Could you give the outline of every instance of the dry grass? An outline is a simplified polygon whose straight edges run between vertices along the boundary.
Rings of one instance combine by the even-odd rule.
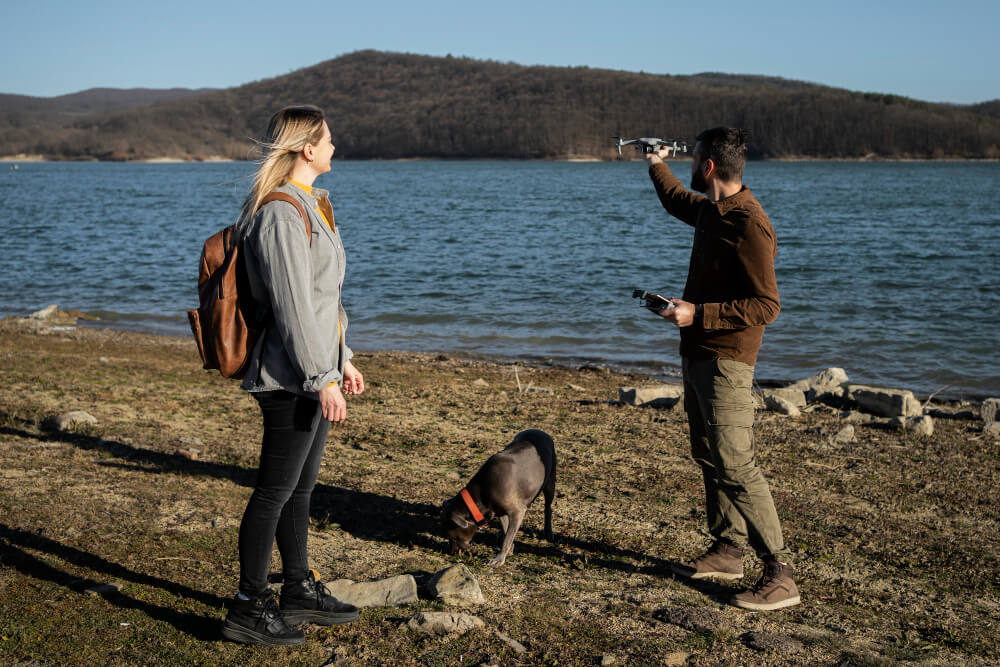
[[[443,608],[427,599],[412,608],[365,610],[360,621],[345,627],[308,630],[309,642],[294,649],[260,649],[219,641],[218,625],[237,579],[236,528],[253,482],[259,436],[257,407],[234,384],[199,369],[193,345],[181,340],[79,329],[40,334],[21,331],[8,323],[0,326],[0,661],[5,664],[323,664],[336,646],[349,664],[476,664],[495,658],[502,664],[594,664],[610,652],[623,664],[659,664],[674,652],[690,653],[689,664],[880,663],[980,664],[1000,661],[996,637],[1000,603],[997,491],[1000,486],[997,442],[981,438],[973,421],[938,420],[934,437],[920,440],[870,427],[859,427],[857,442],[837,446],[827,437],[841,426],[836,415],[821,408],[796,420],[760,415],[757,442],[796,561],[804,605],[773,614],[750,614],[724,605],[729,586],[678,582],[667,573],[666,561],[698,551],[706,541],[699,471],[689,459],[683,413],[613,406],[617,388],[642,379],[595,371],[520,366],[519,380],[555,390],[553,394],[517,393],[513,366],[408,353],[360,353],[357,363],[370,383],[365,395],[350,400],[348,423],[332,430],[313,503],[311,561],[328,578],[370,579],[408,572],[423,576],[451,563],[435,530],[439,504],[522,428],[543,428],[555,437],[559,462],[555,545],[540,537],[541,506],[533,506],[507,567],[487,569],[493,537],[482,535],[465,561],[478,576],[488,603],[475,611],[489,628],[460,637],[424,638],[396,627],[414,610]],[[659,610],[683,606],[702,608],[718,623],[713,631],[693,632],[660,620]],[[797,654],[752,651],[740,639],[749,631],[780,632],[805,644]],[[45,418],[73,409],[87,410],[100,424],[72,433],[47,431]],[[530,652],[518,657],[495,636],[496,629],[522,642]],[[83,591],[94,583],[120,583],[119,593],[92,596]],[[200,448],[197,461],[176,453]]]

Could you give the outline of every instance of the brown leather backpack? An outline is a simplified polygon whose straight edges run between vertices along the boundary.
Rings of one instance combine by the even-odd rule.
[[[218,369],[224,377],[242,379],[251,352],[263,329],[256,315],[245,264],[240,252],[240,244],[234,241],[235,225],[230,225],[207,239],[201,252],[198,288],[200,305],[197,310],[187,310],[190,325],[205,369]],[[290,195],[273,191],[265,196],[260,206],[278,200],[293,204],[302,216],[307,236],[311,246],[311,225],[307,214],[300,202]]]

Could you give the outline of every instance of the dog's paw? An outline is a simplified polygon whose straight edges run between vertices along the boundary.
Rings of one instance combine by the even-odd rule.
[[[501,555],[497,555],[487,563],[487,566],[500,566],[504,565],[505,561],[505,556]]]

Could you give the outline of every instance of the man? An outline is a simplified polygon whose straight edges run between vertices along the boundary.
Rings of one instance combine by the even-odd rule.
[[[780,306],[773,262],[777,251],[775,232],[761,206],[741,180],[747,154],[743,130],[719,126],[699,134],[693,153],[691,187],[705,196],[687,191],[662,160],[669,152],[648,153],[649,173],[662,204],[669,213],[696,229],[683,299],[670,299],[672,305],[659,314],[680,328],[685,407],[688,417],[693,457],[703,470],[709,530],[715,540],[707,552],[689,561],[672,563],[672,570],[680,576],[695,579],[712,577],[735,581],[743,577],[742,551],[748,543],[764,561],[763,574],[753,587],[730,598],[733,605],[751,610],[772,610],[800,604],[799,592],[792,578],[792,557],[783,540],[781,527],[767,482],[755,462],[753,438],[754,404],[751,392],[754,369],[765,326],[776,319]]]

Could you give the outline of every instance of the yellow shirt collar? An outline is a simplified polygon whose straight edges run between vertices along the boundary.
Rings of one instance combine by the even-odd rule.
[[[299,182],[292,179],[288,179],[288,183],[294,185],[302,190],[307,194],[312,196],[312,192],[313,188],[312,187]]]

